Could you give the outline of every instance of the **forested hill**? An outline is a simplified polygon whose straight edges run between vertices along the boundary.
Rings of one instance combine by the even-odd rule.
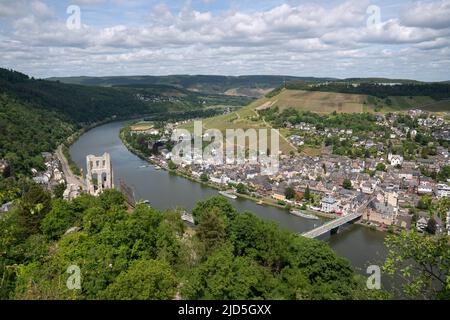
[[[18,72],[4,69],[0,69],[0,94],[5,94],[23,103],[27,103],[34,108],[57,112],[64,119],[69,122],[77,124],[92,123],[113,116],[125,116],[136,114],[150,113],[156,111],[157,107],[148,105],[144,102],[137,99],[133,92],[125,89],[117,88],[110,88],[92,87],[77,85],[72,85],[43,80],[36,80]]]
[[[213,116],[222,110],[226,106],[240,106],[248,104],[253,99],[239,96],[207,95],[190,91],[167,85],[131,85],[112,87],[102,87],[68,84],[52,81],[35,79],[19,72],[0,68],[0,160],[5,158],[11,166],[12,172],[26,174],[33,168],[38,168],[42,163],[40,153],[52,151],[60,143],[77,129],[87,125],[113,118],[127,118],[137,115],[141,116],[158,114],[161,118],[171,117],[175,118]]]
[[[206,75],[171,75],[169,76],[127,76],[105,77],[72,77],[50,78],[48,80],[58,81],[66,83],[96,86],[140,85],[152,85],[157,84],[174,86],[188,90],[206,93],[223,94],[229,90],[236,89],[238,93],[246,90],[255,89],[269,89],[277,87],[284,83],[284,81],[325,81],[332,80],[332,78],[299,77],[281,76],[268,76],[262,75],[258,76],[228,76]]]
[[[305,82],[288,82],[285,88],[293,90],[302,90],[328,92],[334,92],[354,94],[364,94],[384,99],[391,96],[427,96],[437,100],[441,100],[450,99],[450,83],[441,82],[437,83],[410,82],[400,83],[379,82],[369,81],[363,82],[359,80],[350,81],[350,79],[346,81],[342,81],[326,83],[317,83],[313,84]]]

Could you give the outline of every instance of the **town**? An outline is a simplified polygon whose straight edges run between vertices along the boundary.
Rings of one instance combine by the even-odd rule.
[[[443,118],[420,110],[410,110],[407,115],[403,114],[376,115],[374,122],[382,130],[359,133],[354,130],[318,126],[303,121],[299,124],[283,123],[292,132],[289,138],[300,152],[311,137],[322,142],[323,153],[313,156],[292,152],[280,155],[279,170],[273,175],[261,174],[261,167],[250,162],[220,165],[194,158],[185,160],[177,166],[172,160],[171,148],[178,141],[170,141],[173,130],[190,121],[162,124],[156,127],[148,123],[131,126],[125,135],[125,139],[134,151],[138,151],[158,167],[174,171],[184,176],[210,185],[234,195],[250,198],[261,204],[270,204],[292,210],[296,209],[333,218],[349,215],[366,203],[362,216],[362,223],[382,230],[409,229],[435,234],[450,233],[450,212],[430,216],[429,211],[432,202],[450,196],[450,161],[448,147],[450,139],[450,126]],[[364,149],[360,155],[343,155],[332,145],[335,141],[342,142],[349,141],[351,147]],[[409,146],[404,152],[398,151],[398,146]],[[327,139],[334,139],[327,146]]]

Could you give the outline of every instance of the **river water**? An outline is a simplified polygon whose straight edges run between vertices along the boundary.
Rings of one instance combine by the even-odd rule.
[[[78,141],[70,147],[70,153],[73,160],[86,172],[86,156],[90,154],[101,155],[105,152],[110,153],[113,167],[115,185],[119,187],[119,179],[123,180],[134,189],[137,200],[142,199],[148,199],[152,206],[161,210],[181,207],[188,210],[192,210],[196,203],[207,198],[218,195],[217,191],[213,189],[155,168],[128,151],[119,138],[119,132],[126,122],[114,122],[97,127],[82,135]],[[372,230],[358,225],[349,225],[336,235],[322,239],[328,242],[338,255],[347,258],[358,272],[365,274],[367,266],[374,264],[381,265],[387,253],[386,249],[383,243],[385,234],[381,232]],[[324,222],[323,220],[309,220],[289,214],[286,210],[260,205],[252,201],[243,199],[232,200],[228,200],[240,211],[251,211],[261,218],[278,223],[281,227],[297,233],[307,231]],[[386,285],[386,281],[381,281]]]

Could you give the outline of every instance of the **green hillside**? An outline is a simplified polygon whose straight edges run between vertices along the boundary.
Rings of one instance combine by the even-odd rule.
[[[54,150],[56,146],[81,127],[107,119],[149,115],[158,116],[158,119],[212,116],[227,106],[239,107],[253,100],[245,97],[236,97],[195,93],[182,89],[166,85],[124,86],[111,88],[66,84],[53,81],[37,80],[15,71],[0,68],[0,159],[6,159],[10,166],[13,175],[28,175],[31,168],[39,168],[43,165],[40,153]]]
[[[58,81],[65,83],[95,86],[107,86],[105,87],[124,85],[168,85],[186,89],[191,91],[200,92],[211,94],[223,94],[238,95],[259,96],[263,93],[250,89],[272,89],[281,85],[286,81],[322,81],[333,80],[329,78],[300,77],[278,76],[240,76],[236,77],[230,76],[200,75],[171,75],[169,76],[127,76],[105,77],[73,77],[51,78],[47,80]]]

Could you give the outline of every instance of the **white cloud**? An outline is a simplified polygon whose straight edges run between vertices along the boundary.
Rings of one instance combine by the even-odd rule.
[[[450,28],[450,0],[440,0],[442,1],[430,2],[416,2],[411,6],[406,6],[401,14],[401,21],[405,26],[418,27],[438,29]]]
[[[1,37],[0,52],[3,64],[38,76],[69,75],[192,73],[214,73],[233,74],[242,73],[261,74],[268,73],[322,76],[383,76],[431,79],[443,79],[448,76],[450,68],[448,60],[450,29],[439,9],[445,11],[450,0],[428,3],[416,3],[409,8],[404,8],[400,16],[383,22],[376,28],[366,28],[368,1],[348,1],[329,7],[307,3],[297,6],[283,3],[266,10],[198,11],[189,3],[177,12],[164,4],[156,5],[147,16],[147,20],[139,24],[115,23],[111,18],[111,25],[106,27],[95,27],[82,19],[84,26],[79,30],[67,30],[64,19],[53,12],[44,1],[31,1],[9,1],[7,6],[0,4],[0,17],[6,17]],[[440,65],[442,69],[431,72],[427,64]],[[419,10],[425,12],[419,19],[413,14]],[[434,23],[427,10],[437,15]],[[85,3],[94,4],[99,1],[79,0]],[[416,67],[413,73],[407,63]],[[109,1],[107,5],[113,5],[116,1]],[[417,70],[424,71],[417,75]]]

